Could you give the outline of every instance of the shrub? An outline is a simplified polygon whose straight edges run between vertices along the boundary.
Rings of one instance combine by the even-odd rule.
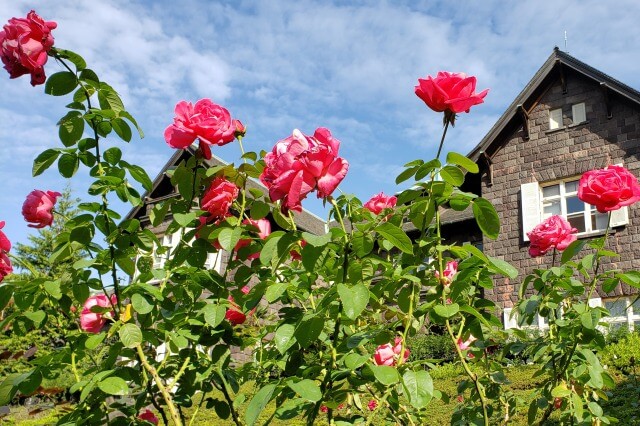
[[[408,340],[408,346],[411,351],[411,361],[430,359],[438,360],[440,362],[450,362],[454,360],[455,356],[455,352],[449,336],[436,334],[418,334]]]
[[[614,343],[607,345],[602,354],[602,363],[608,366],[616,368],[624,372],[633,372],[637,365],[640,364],[640,334],[636,333],[629,333],[616,343]]]

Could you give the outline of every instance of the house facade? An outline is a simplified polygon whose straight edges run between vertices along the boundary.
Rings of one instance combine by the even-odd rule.
[[[563,215],[579,232],[578,239],[604,235],[608,216],[600,213],[577,198],[577,183],[581,175],[589,170],[615,164],[623,165],[636,176],[640,176],[640,92],[633,89],[556,48],[548,59],[489,132],[468,156],[480,165],[480,174],[466,176],[481,195],[493,203],[500,217],[501,231],[497,240],[483,239],[482,244],[485,253],[509,262],[519,270],[518,279],[499,278],[493,290],[487,290],[484,296],[496,302],[503,311],[505,327],[517,327],[517,319],[510,315],[512,307],[517,300],[519,286],[523,278],[535,268],[551,264],[551,254],[533,259],[528,253],[529,244],[526,234],[545,218],[555,214]],[[608,247],[621,255],[602,266],[623,270],[640,269],[640,205],[633,205],[613,212]],[[593,305],[602,305],[610,310],[616,325],[640,326],[640,302],[630,296],[635,292],[625,284],[619,284],[611,293],[605,293],[598,288],[598,297],[589,302]]]

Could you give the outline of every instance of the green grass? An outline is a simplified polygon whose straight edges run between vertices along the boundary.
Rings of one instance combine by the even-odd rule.
[[[640,425],[640,377],[627,376],[615,370],[609,371],[615,379],[617,385],[615,389],[609,390],[609,401],[603,401],[604,412],[618,418],[621,425]],[[453,365],[446,365],[431,371],[434,381],[434,387],[450,396],[450,401],[446,403],[440,400],[433,400],[427,408],[427,417],[431,425],[448,425],[454,409],[458,405],[456,387],[460,380],[464,379],[461,368]],[[532,374],[536,371],[536,366],[519,366],[510,368],[506,374],[512,384],[506,386],[521,400],[516,414],[511,420],[510,425],[523,426],[527,425],[527,411],[534,389],[541,383],[541,378],[531,379]],[[24,407],[14,407],[10,415],[0,420],[0,424],[33,426],[54,424],[55,420],[67,407],[59,406],[30,416]],[[218,417],[213,409],[207,409],[203,406],[196,416],[193,425],[218,425],[222,426],[235,424],[229,419],[223,420]],[[256,424],[263,425],[271,416],[277,407],[272,402],[263,410]],[[270,424],[291,426],[306,425],[302,419],[279,420],[274,418]],[[371,415],[365,407],[365,413],[360,412],[354,405],[338,410],[335,415],[343,415],[359,413],[365,415]],[[240,393],[251,394],[255,383],[251,382],[241,386]],[[374,414],[373,424],[380,425],[384,424],[379,408]],[[184,410],[185,415],[189,418],[195,413],[195,406]],[[317,425],[326,425],[326,417],[319,416]],[[248,404],[248,400],[240,405],[241,416]],[[222,395],[213,393],[206,396],[223,399]],[[195,396],[194,404],[199,403],[201,397]],[[554,424],[552,415],[550,424]],[[364,406],[369,401],[363,400]]]

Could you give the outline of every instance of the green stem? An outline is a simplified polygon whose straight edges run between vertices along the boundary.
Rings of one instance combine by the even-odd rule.
[[[448,128],[450,123],[449,120],[446,120],[445,122],[443,134],[441,139],[437,153],[436,158],[438,161],[442,150]]]
[[[218,370],[217,373],[221,380],[223,385],[220,390],[222,391],[225,398],[229,406],[234,423],[238,426],[244,426],[238,415],[233,405],[233,400],[231,397],[229,390],[229,385],[221,370]]]
[[[161,378],[156,370],[148,361],[140,344],[136,348],[138,356],[143,367],[153,378],[158,388],[164,399],[173,421],[176,426],[182,426],[182,420],[174,404],[169,391],[163,384]]]

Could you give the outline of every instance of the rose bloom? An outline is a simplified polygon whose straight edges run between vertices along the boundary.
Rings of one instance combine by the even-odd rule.
[[[239,188],[233,183],[222,177],[218,177],[213,180],[205,192],[201,201],[201,208],[210,214],[209,220],[216,220],[226,217],[233,202],[237,197],[239,193]]]
[[[11,243],[2,230],[2,229],[5,225],[5,221],[0,221],[0,251],[8,252],[11,248]]]
[[[0,58],[12,79],[27,74],[31,74],[31,85],[34,86],[45,83],[46,78],[43,68],[48,59],[48,54],[54,43],[54,38],[50,31],[58,27],[55,21],[45,21],[32,10],[28,13],[26,18],[11,18],[0,33]]]
[[[562,216],[554,215],[546,219],[535,227],[533,230],[527,233],[530,240],[529,254],[533,257],[537,257],[543,255],[553,248],[562,251],[568,247],[571,243],[577,239],[577,229],[572,227]]]
[[[602,169],[591,170],[583,174],[579,181],[578,194],[579,199],[594,206],[600,213],[604,213],[620,209],[622,207],[630,205],[640,200],[640,185],[636,177],[624,167],[615,165],[611,165]]]
[[[440,278],[439,271],[434,272],[435,276],[446,286],[450,285],[453,280],[456,273],[457,273],[458,261],[448,261],[445,269],[443,272],[443,276],[444,277]]]
[[[440,71],[436,77],[428,76],[424,79],[418,79],[418,85],[414,87],[416,95],[425,102],[428,107],[437,112],[445,112],[445,121],[454,122],[455,114],[463,112],[468,112],[472,106],[483,103],[484,98],[488,92],[488,88],[479,93],[475,93],[476,83],[476,78],[472,76],[468,77],[465,73],[455,73]]]
[[[264,218],[259,220],[247,219],[243,220],[243,224],[247,225],[251,228],[253,228],[254,232],[257,232],[258,236],[261,240],[265,240],[271,233],[271,224],[269,220]],[[242,248],[250,245],[252,241],[251,239],[241,239],[234,248],[236,252]],[[260,252],[255,252],[257,253],[252,253],[247,256],[247,259],[252,260],[260,256]]]
[[[9,258],[4,251],[0,251],[0,282],[2,282],[6,276],[12,273],[13,269]]]
[[[22,207],[22,214],[26,222],[30,222],[27,226],[35,228],[43,228],[52,224],[54,218],[52,211],[58,197],[62,195],[58,192],[50,191],[33,190],[27,197]]]
[[[228,308],[226,312],[225,317],[233,326],[241,324],[245,322],[247,317],[244,313],[240,311],[240,307],[234,302],[233,296],[229,295],[228,300],[232,303],[232,307]],[[248,286],[243,286],[241,290],[244,295],[248,294],[250,290]],[[251,314],[255,311],[255,308],[248,313]]]
[[[382,192],[378,193],[380,194],[375,195],[369,200],[364,204],[364,208],[368,209],[368,210],[377,215],[381,213],[385,209],[392,208],[396,206],[397,198],[396,196],[387,196]]]
[[[110,308],[112,304],[116,304],[117,300],[115,294],[111,295],[111,301],[103,294],[98,294],[88,298],[84,304],[80,316],[81,327],[84,331],[95,334],[99,333],[108,319],[113,318],[115,312],[105,313],[92,312],[91,308],[95,306],[106,308]]]
[[[374,399],[373,399],[368,402],[367,406],[370,411],[374,411],[377,407],[378,404],[376,400]]]
[[[240,120],[234,119],[233,122],[235,129],[234,136],[237,138],[241,138],[245,136],[246,132],[246,127]]]
[[[155,425],[159,425],[159,420],[151,410],[147,409],[144,409],[138,416],[138,418],[142,420],[146,421]]]
[[[383,365],[392,366],[396,365],[401,353],[402,347],[402,337],[395,337],[394,347],[389,343],[382,345],[378,346],[374,354],[374,362],[378,365]],[[409,349],[405,347],[404,358],[403,362],[408,359],[410,355]]]
[[[209,99],[201,99],[194,105],[186,101],[181,101],[176,105],[174,122],[165,129],[164,135],[166,143],[173,148],[182,149],[188,148],[197,138],[200,142],[199,147],[205,159],[211,159],[211,145],[217,145],[221,146],[233,141],[238,130],[238,121],[232,119],[228,110],[221,106],[214,103]]]
[[[458,348],[462,351],[466,350],[470,347],[473,342],[477,340],[473,335],[470,335],[468,339],[462,342],[462,338],[458,338],[457,340],[457,344]]]
[[[265,167],[259,179],[269,190],[269,194],[272,201],[281,201],[283,213],[291,210],[302,211],[301,202],[310,192],[317,190],[317,198],[325,198],[331,195],[346,175],[349,163],[338,155],[340,141],[332,137],[330,131],[325,128],[318,128],[312,137],[304,135],[298,129],[294,130],[292,136],[277,142],[272,151],[264,156]]]

